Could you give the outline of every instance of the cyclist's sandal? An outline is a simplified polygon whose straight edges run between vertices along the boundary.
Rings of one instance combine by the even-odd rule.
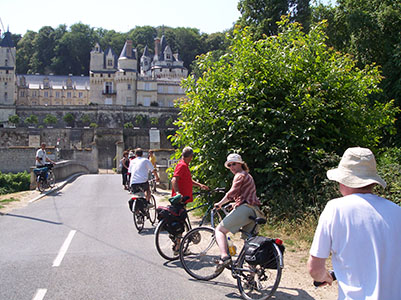
[[[223,269],[232,263],[232,260],[230,256],[225,256],[227,257],[220,258],[217,262],[216,271],[221,271],[219,270]]]

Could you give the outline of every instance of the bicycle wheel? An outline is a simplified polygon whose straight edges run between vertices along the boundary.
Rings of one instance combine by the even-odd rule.
[[[148,209],[149,215],[149,219],[152,225],[155,223],[156,219],[156,201],[154,195],[151,195],[150,200],[150,204]]]
[[[243,298],[247,300],[266,300],[273,296],[280,282],[282,271],[282,255],[277,246],[273,246],[274,255],[270,262],[266,263],[270,266],[269,268],[258,265],[249,265],[245,260],[245,253],[242,253],[238,260],[237,269],[237,285]]]
[[[140,209],[137,208],[137,200],[135,200],[133,204],[133,218],[134,224],[139,233],[141,232],[144,226],[144,223],[145,219],[143,214]]]
[[[224,268],[216,269],[220,258],[220,251],[215,238],[214,229],[209,227],[198,227],[189,231],[184,237],[180,246],[180,261],[186,272],[193,277],[199,280],[209,280],[217,277],[223,272]]]
[[[40,192],[44,192],[46,188],[46,184],[43,179],[39,179],[38,184],[38,189]]]
[[[55,186],[55,177],[53,172],[49,172],[48,178],[47,179],[49,187],[52,188]]]
[[[179,258],[178,248],[183,236],[189,231],[189,227],[186,221],[185,224],[185,231],[181,234],[177,236],[169,233],[166,228],[166,220],[162,220],[158,225],[155,232],[155,245],[158,252],[162,257],[168,260],[175,260]]]

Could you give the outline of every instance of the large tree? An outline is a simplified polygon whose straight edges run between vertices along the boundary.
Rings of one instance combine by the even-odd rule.
[[[396,106],[401,107],[401,6],[401,1],[387,0],[337,0],[338,5],[334,7],[320,5],[313,11],[314,21],[319,21],[323,19],[327,19],[329,23],[327,31],[329,38],[328,42],[338,50],[347,52],[353,55],[357,61],[359,67],[374,63],[380,66],[384,79],[381,85],[384,91],[382,101],[386,102],[389,99],[395,99]],[[401,121],[397,126],[399,132],[397,137],[394,142],[401,146]]]
[[[377,88],[381,78],[377,67],[370,66],[360,69],[356,67],[356,62],[348,55],[339,53],[325,45],[326,37],[323,31],[324,23],[319,24],[306,35],[298,25],[287,20],[280,22],[280,35],[255,41],[247,30],[235,30],[230,51],[217,61],[209,53],[200,57],[197,63],[203,75],[197,81],[191,76],[183,82],[189,99],[181,102],[177,134],[171,138],[173,143],[179,150],[188,145],[195,149],[193,175],[213,187],[228,183],[226,170],[223,165],[227,154],[234,151],[239,152],[250,166],[255,179],[259,194],[276,212],[285,210],[294,212],[298,209],[313,204],[316,199],[324,202],[322,182],[325,176],[325,168],[330,164],[329,153],[334,152],[341,154],[347,147],[357,145],[375,148],[380,141],[383,131],[389,130],[393,124],[394,114],[392,103],[383,104],[372,100],[381,91]]]
[[[301,23],[307,33],[309,29],[311,12],[309,4],[309,0],[240,0],[238,6],[241,16],[238,22],[239,25],[250,27],[250,31],[254,34],[256,40],[264,35],[270,36],[278,34],[278,27],[277,23],[283,15],[290,15],[291,20]]]

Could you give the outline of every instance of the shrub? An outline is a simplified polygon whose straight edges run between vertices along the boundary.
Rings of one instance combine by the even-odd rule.
[[[17,192],[22,191],[29,190],[30,186],[30,175],[28,172],[24,171],[25,172],[15,173],[17,174],[11,173],[1,173],[0,171],[0,194],[5,194]]]

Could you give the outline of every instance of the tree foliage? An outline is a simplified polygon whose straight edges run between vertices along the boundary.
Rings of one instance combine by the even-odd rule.
[[[384,79],[380,85],[383,90],[382,101],[386,102],[390,99],[395,99],[396,106],[401,107],[401,17],[401,2],[392,0],[368,0],[364,1],[356,0],[337,0],[338,5],[334,7],[321,5],[314,9],[313,18],[315,22],[323,19],[327,19],[329,24],[326,31],[329,37],[328,43],[338,50],[352,54],[356,60],[359,67],[369,64],[375,63],[381,68]],[[389,138],[390,142],[400,145],[401,129],[401,122],[397,122],[398,135],[393,141]]]
[[[177,28],[164,27],[138,26],[125,33],[118,32],[101,28],[94,28],[81,23],[77,23],[68,28],[63,24],[55,29],[49,26],[44,26],[37,32],[29,31],[22,37],[16,37],[17,57],[17,73],[21,74],[25,73],[32,74],[36,73],[45,74],[53,73],[60,75],[71,74],[75,75],[88,74],[89,70],[90,52],[97,41],[104,50],[111,48],[118,55],[127,39],[131,39],[138,52],[138,61],[143,52],[146,45],[150,54],[154,55],[154,40],[156,36],[165,35],[168,43],[174,52],[178,52],[186,67],[191,69],[191,64],[197,55],[213,50],[225,50],[227,46],[224,33],[217,33],[209,35],[200,33],[198,29],[181,27]]]
[[[311,11],[309,3],[309,0],[240,0],[238,6],[239,11],[241,12],[241,16],[238,22],[239,25],[244,26],[248,26],[250,31],[255,35],[255,39],[259,39],[265,35],[269,36],[278,34],[278,27],[277,23],[283,15],[289,15],[292,21],[296,21],[302,24],[306,32],[309,30]]]
[[[378,87],[381,77],[377,67],[368,65],[362,69],[356,68],[356,62],[348,55],[337,52],[326,46],[325,23],[320,23],[305,34],[298,23],[290,23],[287,18],[279,23],[279,35],[255,41],[247,29],[234,31],[230,52],[216,60],[210,54],[202,55],[196,62],[203,75],[196,81],[192,75],[183,82],[188,98],[179,104],[180,110],[179,118],[176,124],[179,128],[171,140],[179,150],[188,145],[195,149],[193,175],[211,186],[227,185],[230,181],[223,163],[230,152],[238,152],[249,165],[262,201],[276,212],[293,213],[298,209],[313,206],[316,201],[325,201],[333,191],[324,183],[325,169],[339,162],[333,152],[341,155],[347,147],[357,145],[376,148],[384,131],[391,130],[395,111],[391,102],[385,104],[372,100],[381,91]]]

